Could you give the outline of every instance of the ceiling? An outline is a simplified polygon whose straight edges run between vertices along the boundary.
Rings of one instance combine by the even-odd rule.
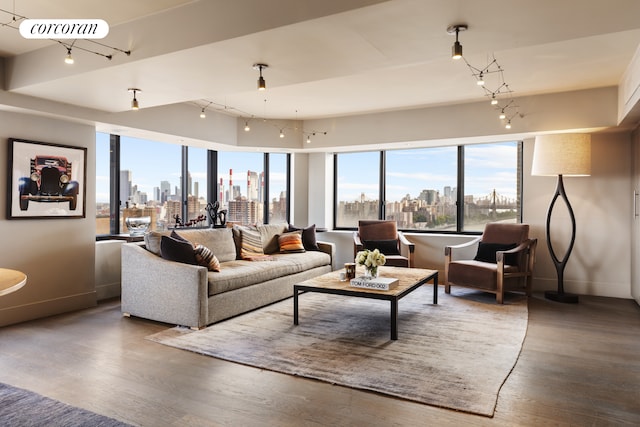
[[[470,28],[459,36],[466,62],[481,70],[495,57],[502,69],[504,80],[512,91],[511,97],[618,85],[640,42],[640,0],[509,0],[389,0],[269,0],[135,0],[0,0],[0,56],[5,58],[5,90],[14,94],[35,97],[110,113],[129,110],[131,96],[127,88],[141,88],[137,97],[143,109],[182,103],[236,115],[281,119],[309,119],[476,101],[485,97],[464,61],[451,60],[451,47],[456,37],[447,33],[447,26],[464,22]],[[66,49],[55,41],[22,39],[13,18],[103,18],[110,26],[109,35],[100,41],[107,47],[80,40],[73,46],[74,65],[63,64]],[[256,62],[270,65],[263,73],[268,89],[262,93],[256,90],[257,71],[251,66]],[[499,72],[487,77],[487,85],[497,86]],[[112,61],[80,48],[113,55]],[[113,47],[131,51],[129,57]]]

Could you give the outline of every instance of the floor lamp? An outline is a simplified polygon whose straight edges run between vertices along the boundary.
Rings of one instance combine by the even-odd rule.
[[[563,281],[564,270],[572,250],[575,241],[576,227],[575,217],[564,188],[563,176],[589,176],[591,172],[591,139],[589,134],[554,134],[537,136],[535,141],[532,170],[532,175],[543,176],[557,176],[557,186],[547,212],[546,227],[546,238],[548,248],[557,272],[557,291],[545,291],[545,297],[551,300],[564,303],[578,303],[578,295],[565,293]],[[564,255],[560,260],[553,249],[550,233],[550,226],[552,211],[559,196],[564,202],[568,210],[571,222],[571,241]]]

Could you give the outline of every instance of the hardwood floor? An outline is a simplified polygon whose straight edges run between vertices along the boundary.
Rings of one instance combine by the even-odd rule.
[[[266,425],[325,426],[378,425],[407,426],[428,425],[449,426],[640,425],[640,309],[634,301],[596,297],[582,297],[578,305],[557,304],[536,295],[529,300],[529,326],[520,359],[501,390],[495,416],[491,419],[428,406],[231,363],[150,342],[143,337],[170,326],[135,318],[121,318],[119,301],[109,301],[87,310],[0,328],[0,381],[20,387],[136,425],[147,426],[251,426]],[[478,369],[491,361],[479,361]]]

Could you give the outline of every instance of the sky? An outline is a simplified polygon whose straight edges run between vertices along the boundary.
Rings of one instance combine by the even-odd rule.
[[[414,199],[424,189],[438,190],[442,196],[445,185],[456,188],[457,158],[457,147],[437,147],[424,149],[392,150],[386,152],[386,201],[400,200],[408,194]],[[501,196],[516,198],[517,152],[517,142],[469,145],[465,147],[465,193],[480,197],[487,195],[495,189]],[[181,164],[181,145],[147,141],[135,138],[121,137],[121,170],[131,170],[133,184],[153,199],[153,187],[159,187],[162,180],[171,182],[171,192],[179,185]],[[338,189],[340,200],[352,201],[359,199],[362,192],[370,199],[377,199],[379,178],[378,174],[379,152],[339,153],[338,170]],[[246,195],[246,170],[261,172],[263,168],[263,153],[233,152],[219,152],[219,177],[223,177],[225,189],[228,185],[229,168],[233,168],[233,184],[241,186],[242,195]],[[109,202],[109,134],[97,133],[97,152],[96,159],[97,181],[96,202]],[[206,196],[206,149],[189,147],[189,168],[193,182],[199,182],[199,196]],[[285,189],[285,154],[271,154],[271,197]]]

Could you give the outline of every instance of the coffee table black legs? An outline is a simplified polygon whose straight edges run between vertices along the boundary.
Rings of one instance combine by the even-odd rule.
[[[298,304],[298,290],[297,290],[294,285],[294,311],[293,315],[294,319],[294,325],[298,325],[298,309],[299,311]]]
[[[390,301],[391,307],[390,321],[391,335],[391,340],[398,340],[398,299],[394,299]]]

